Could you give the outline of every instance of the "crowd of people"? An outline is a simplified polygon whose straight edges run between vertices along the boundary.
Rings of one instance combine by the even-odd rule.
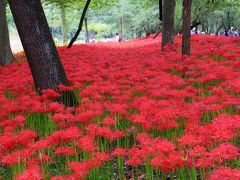
[[[228,30],[229,29],[225,29],[222,33],[221,31],[220,35],[225,36],[233,36],[237,37],[240,36],[240,34],[238,30],[236,28],[232,27]],[[194,28],[191,30],[191,34],[200,34],[205,35],[206,33],[205,32],[197,31],[196,28]],[[212,35],[217,35],[215,34],[209,34]]]
[[[236,28],[232,27],[228,30],[226,28],[225,31],[222,32],[221,35],[226,36],[235,36],[235,37],[239,36],[239,32]]]

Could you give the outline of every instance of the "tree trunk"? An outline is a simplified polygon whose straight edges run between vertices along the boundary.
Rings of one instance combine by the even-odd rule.
[[[163,17],[163,0],[159,0],[159,20],[162,21]]]
[[[6,7],[3,1],[4,0],[0,0],[0,66],[6,65],[12,63],[13,61],[13,56],[10,45],[9,33],[8,28],[6,14]]]
[[[175,0],[164,0],[163,7],[163,25],[162,42],[162,51],[164,50],[164,46],[168,44],[173,44],[174,42],[174,20],[175,4]]]
[[[71,40],[68,46],[68,48],[71,48],[73,44],[76,40],[78,36],[82,30],[83,22],[85,18],[88,8],[91,2],[91,0],[87,0],[87,1],[83,10],[83,12],[80,20],[78,29],[76,33],[72,39]]]
[[[123,14],[120,18],[120,31],[122,41],[125,35],[124,32],[124,19]]]
[[[18,32],[25,52],[28,60],[29,66],[31,70],[37,91],[40,92],[44,89],[53,89],[58,90],[58,85],[63,84],[68,85],[69,83],[62,64],[59,57],[53,40],[51,34],[40,0],[30,0],[32,1],[24,0],[9,0],[10,9],[11,9]]]
[[[65,14],[65,7],[61,6],[60,7],[61,20],[62,28],[62,41],[63,45],[67,44],[67,26]]]
[[[183,28],[182,45],[182,55],[186,55],[190,56],[190,50],[191,44],[190,46],[191,40],[191,32],[190,34],[191,28],[191,8],[192,0],[183,0]]]
[[[76,106],[78,103],[75,97],[73,92],[60,92],[59,87],[60,84],[69,85],[69,82],[65,73],[63,66],[61,62],[48,25],[40,0],[9,0],[9,3],[18,32],[24,49],[33,78],[37,92],[41,94],[43,89],[54,89],[62,95],[56,100],[61,101],[66,105],[69,106]]]
[[[89,43],[89,37],[88,24],[87,18],[86,16],[84,20],[85,28],[85,43]]]

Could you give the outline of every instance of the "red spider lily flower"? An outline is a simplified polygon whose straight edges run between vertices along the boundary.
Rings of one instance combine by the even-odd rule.
[[[45,100],[54,99],[61,96],[60,95],[60,94],[55,91],[52,89],[48,89],[46,90],[42,90],[43,95],[42,96],[43,99]]]
[[[57,102],[52,102],[48,104],[46,108],[46,112],[49,113],[50,112],[54,112],[59,113],[64,111],[64,105]]]
[[[69,129],[54,132],[54,133],[46,138],[46,142],[47,141],[49,145],[55,146],[65,142],[66,143],[70,143],[68,142],[73,141],[77,139],[81,134],[81,132],[78,127],[74,127],[75,126],[68,128]]]
[[[223,162],[225,160],[231,160],[237,158],[238,158],[239,152],[238,154],[239,148],[236,147],[229,143],[223,143],[225,144],[221,144],[219,147],[212,150],[209,155],[214,161],[219,162]]]
[[[34,161],[29,161],[27,166],[27,170],[22,174],[16,177],[18,178],[15,179],[20,180],[32,179],[37,180],[42,180],[43,178],[41,174],[41,168],[37,162],[33,160]]]
[[[126,149],[122,148],[117,148],[110,154],[115,157],[120,156],[118,157],[123,157],[127,155],[127,153]]]
[[[36,141],[35,143],[29,145],[29,149],[30,148],[34,150],[42,150],[48,148],[50,145],[48,140],[38,140],[40,141]]]
[[[70,156],[77,154],[77,152],[74,148],[68,147],[61,147],[57,148],[55,152],[53,153],[57,155]]]
[[[34,132],[29,130],[26,130],[19,132],[17,136],[17,141],[18,145],[25,146],[29,145],[28,144],[32,143],[33,139],[37,137],[38,135]]]
[[[102,124],[106,126],[112,126],[116,124],[116,121],[110,117],[107,117],[106,119],[105,117],[101,123]]]
[[[70,171],[71,169],[74,173],[73,176],[78,179],[85,179],[89,172],[90,172],[91,168],[91,166],[90,161],[85,161],[83,162],[71,162],[69,166],[70,166]]]
[[[68,86],[61,84],[59,85],[58,86],[61,92],[62,91],[73,91],[73,87]]]
[[[30,149],[25,149],[23,150],[17,151],[12,154],[4,156],[1,160],[1,162],[3,165],[10,166],[19,164],[21,162],[26,162],[28,158],[30,158],[36,153]]]
[[[154,157],[151,161],[151,165],[155,167],[157,169],[161,168],[164,172],[174,171],[175,168],[179,168],[183,166],[184,162],[181,156],[172,154],[168,157],[157,157],[159,156]]]
[[[24,127],[25,122],[25,118],[23,116],[19,115],[15,117],[13,118],[15,119],[12,119],[14,122],[15,123],[20,127]]]
[[[142,164],[144,162],[138,157],[135,156],[131,157],[127,162],[126,161],[127,165],[132,166],[137,166]]]
[[[210,180],[220,180],[218,179],[225,180],[239,180],[240,178],[240,170],[238,169],[232,169],[229,167],[221,167],[215,171],[210,177]]]
[[[82,137],[81,137],[78,142],[77,144],[79,148],[86,152],[91,153],[93,153],[95,151],[95,147],[94,140],[93,138],[87,135]]]
[[[92,162],[93,161],[97,164],[99,164],[96,166],[99,166],[103,164],[103,163],[108,161],[110,159],[110,155],[108,153],[102,152],[96,152],[92,158]]]

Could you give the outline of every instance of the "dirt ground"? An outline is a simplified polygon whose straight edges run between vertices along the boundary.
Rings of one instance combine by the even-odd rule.
[[[19,37],[11,37],[10,40],[11,47],[13,52],[16,53],[24,50],[23,49],[23,48]]]

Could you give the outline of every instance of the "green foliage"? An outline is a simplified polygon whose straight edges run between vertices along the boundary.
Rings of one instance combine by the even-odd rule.
[[[159,14],[159,0],[100,0],[92,0],[87,14],[88,22],[88,26],[90,34],[90,38],[103,38],[107,36],[112,36],[117,32],[121,34],[125,40],[144,36],[149,33],[154,33],[160,27]],[[192,11],[192,20],[201,22],[201,24],[198,28],[198,30],[208,33],[215,33],[220,27],[220,33],[223,29],[227,29],[232,26],[238,28],[240,25],[238,18],[240,14],[240,0],[193,0]],[[62,26],[61,13],[60,9],[64,7],[66,20],[65,27],[67,30],[67,37],[69,40],[76,31],[86,0],[42,0],[44,9],[49,25],[52,29],[55,40],[60,42],[62,37]],[[175,28],[177,32],[182,28],[182,0],[176,0],[175,19]],[[10,32],[10,35],[17,34],[15,28],[13,19],[12,19],[10,10],[7,7],[7,13]],[[82,32],[78,40],[84,40],[85,36]]]

